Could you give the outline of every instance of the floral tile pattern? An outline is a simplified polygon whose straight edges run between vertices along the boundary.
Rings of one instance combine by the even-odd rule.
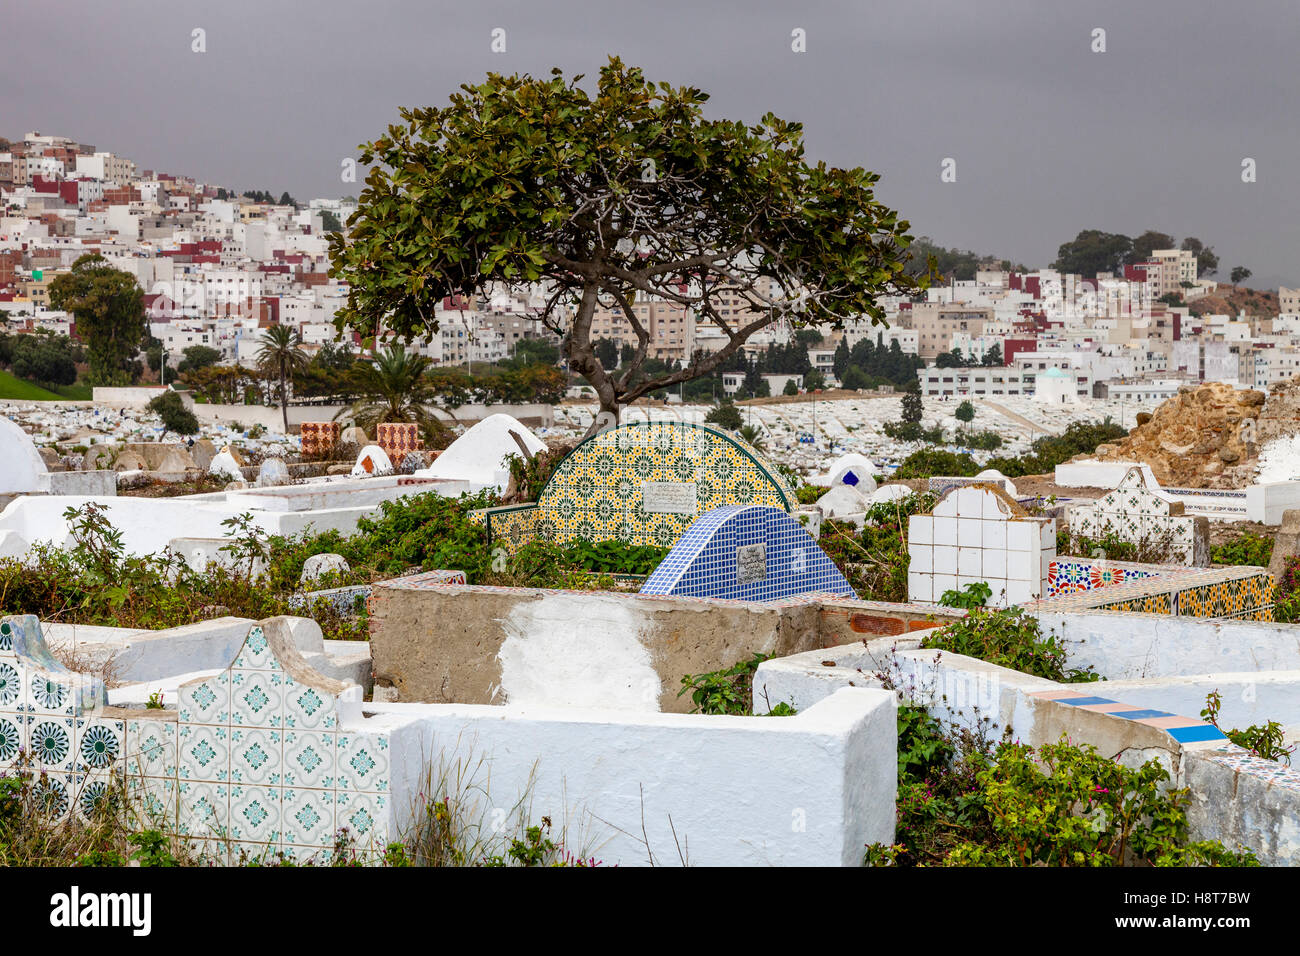
[[[513,554],[521,547],[534,538],[539,507],[533,502],[519,505],[505,506],[471,511],[468,516],[472,522],[483,525],[493,546],[503,547],[509,554]]]
[[[531,537],[562,544],[576,539],[611,540],[672,547],[698,516],[721,506],[757,504],[792,511],[797,507],[796,496],[780,474],[743,440],[707,426],[683,422],[639,422],[621,425],[595,435],[576,447],[560,464],[540,494],[536,506],[516,506],[510,509],[488,509],[487,520],[491,541],[515,547],[527,529]]]
[[[420,436],[418,423],[397,423],[389,422],[376,425],[376,443],[388,456],[394,469],[399,468],[404,458],[412,452],[423,450],[423,440]]]
[[[346,828],[351,847],[364,857],[381,853],[390,831],[388,736],[365,730],[362,716],[340,719],[339,702],[360,703],[361,688],[321,676],[306,665],[286,632],[267,633],[254,624],[232,665],[220,674],[180,686],[178,710],[136,710],[108,707],[103,682],[66,670],[48,653],[37,618],[29,615],[0,619],[0,770],[22,768],[44,772],[37,784],[39,802],[54,817],[88,819],[116,782],[152,825],[188,837],[204,853],[220,862],[281,852],[302,861],[335,844],[340,826]]]
[[[341,423],[333,421],[323,422],[303,422],[300,427],[301,454],[308,458],[317,457],[328,451],[338,444],[341,431]]]
[[[1139,565],[1097,561],[1084,558],[1057,558],[1050,563],[1048,577],[1048,596],[1088,591],[1154,576],[1158,571]]]
[[[1050,597],[1034,604],[1034,610],[1051,611],[1102,610],[1264,621],[1273,620],[1274,582],[1272,576],[1261,568],[1251,566],[1199,568],[1107,564],[1110,568],[1125,570],[1123,579],[1102,587],[1072,589],[1062,586]],[[1142,577],[1133,572],[1144,568],[1152,572]]]

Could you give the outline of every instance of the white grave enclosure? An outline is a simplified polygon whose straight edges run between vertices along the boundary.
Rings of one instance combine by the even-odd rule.
[[[938,603],[946,591],[959,591],[972,583],[987,582],[992,590],[989,606],[1006,607],[1028,603],[1046,597],[1049,566],[1056,554],[1054,519],[1028,517],[1012,498],[992,487],[967,486],[950,489],[928,515],[914,515],[909,518],[908,538],[909,564],[909,601]]]

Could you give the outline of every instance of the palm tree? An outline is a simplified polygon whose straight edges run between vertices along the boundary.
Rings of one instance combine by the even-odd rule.
[[[752,447],[756,450],[762,451],[764,447],[764,439],[761,427],[747,424],[741,427],[738,432],[739,436],[747,442]]]
[[[412,422],[418,424],[427,441],[436,442],[437,438],[445,433],[446,428],[437,417],[429,413],[425,406],[437,404],[437,389],[427,376],[432,361],[416,353],[408,353],[401,345],[390,345],[367,361],[358,361],[353,368],[355,386],[362,397],[350,408],[342,410],[333,417],[337,419],[346,415],[368,434],[374,435],[376,425],[388,422]]]
[[[276,375],[279,383],[280,400],[285,434],[289,431],[287,417],[288,380],[293,373],[304,370],[308,364],[308,357],[301,347],[301,335],[298,329],[283,325],[277,325],[269,328],[262,337],[257,359],[260,368],[266,373]]]

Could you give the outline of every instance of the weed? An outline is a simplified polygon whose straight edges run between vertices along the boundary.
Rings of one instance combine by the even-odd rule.
[[[1218,718],[1222,700],[1220,693],[1215,689],[1206,697],[1206,705],[1201,712],[1201,718],[1217,727],[1235,744],[1248,750],[1255,756],[1268,760],[1290,764],[1296,745],[1286,746],[1285,741],[1285,732],[1281,724],[1276,721],[1268,721],[1262,725],[1251,725],[1244,730],[1224,729],[1219,726]]]

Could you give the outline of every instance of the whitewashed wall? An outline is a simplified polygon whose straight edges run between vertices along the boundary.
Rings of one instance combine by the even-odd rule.
[[[893,841],[896,780],[896,707],[893,693],[863,688],[845,688],[794,717],[727,717],[553,708],[402,704],[365,705],[391,723],[392,806],[399,826],[418,809],[431,772],[468,779],[474,767],[483,786],[476,805],[484,820],[506,823],[522,800],[530,823],[550,815],[555,833],[564,830],[569,851],[621,866],[655,865],[756,866],[860,866],[865,844]]]

